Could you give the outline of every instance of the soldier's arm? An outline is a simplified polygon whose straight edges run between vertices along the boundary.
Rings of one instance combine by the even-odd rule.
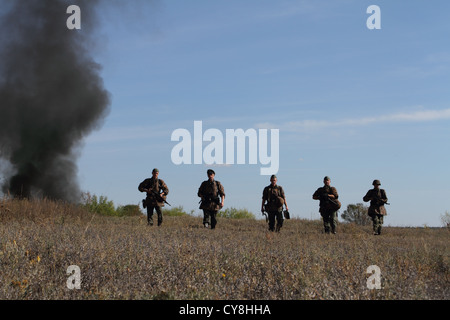
[[[330,198],[334,199],[338,199],[339,196],[336,188],[334,187],[331,188],[332,194],[329,195]]]
[[[138,189],[140,192],[144,192],[146,191],[145,186],[145,182],[146,182],[145,180],[139,184]]]
[[[288,207],[286,198],[284,190],[280,185],[280,196],[284,199],[284,203],[286,208],[287,211],[288,209]]]
[[[221,197],[225,198],[225,193],[223,185],[219,182],[218,183],[218,192]]]
[[[166,184],[163,180],[160,179],[161,183],[161,187],[162,191],[161,196],[165,195],[167,196],[169,192],[169,190]]]
[[[204,186],[204,182],[202,182],[201,186],[199,188],[198,193],[198,197],[201,197],[203,200],[203,196],[204,190],[203,192]]]
[[[223,207],[224,205],[225,193],[223,185],[219,182],[217,180],[218,188],[218,193],[221,198],[221,201],[220,206]]]
[[[279,193],[280,191],[280,196],[284,199],[285,199],[285,195],[284,190],[280,185]]]
[[[318,189],[314,192],[314,193],[312,197],[314,200],[320,200],[320,191],[319,193],[320,188]]]
[[[366,202],[370,201],[372,199],[371,196],[371,190],[369,190],[363,198],[363,201]]]
[[[261,212],[264,213],[264,205],[268,197],[267,196],[267,188],[264,188],[263,193],[261,207]]]
[[[387,203],[388,201],[388,199],[386,193],[384,189],[381,189],[381,200],[383,203]]]

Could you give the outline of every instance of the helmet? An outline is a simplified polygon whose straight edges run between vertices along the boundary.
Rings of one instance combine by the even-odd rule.
[[[374,180],[372,184],[373,185],[381,185],[380,180]]]

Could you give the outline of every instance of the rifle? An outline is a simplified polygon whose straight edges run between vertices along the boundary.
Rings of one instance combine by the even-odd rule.
[[[382,198],[377,196],[373,197],[373,201],[374,199],[375,201],[376,206],[386,205],[390,205],[390,203],[386,202],[386,203],[382,201]]]
[[[267,224],[269,220],[268,219],[268,214],[265,210],[263,213],[262,211],[262,215],[266,216],[265,217],[266,222]]]
[[[157,200],[159,200],[159,202],[163,202],[170,206],[172,206],[163,198],[162,197],[162,196],[152,189],[148,190],[150,189],[145,189],[143,190],[147,192],[147,193],[150,192],[154,195],[156,196]]]

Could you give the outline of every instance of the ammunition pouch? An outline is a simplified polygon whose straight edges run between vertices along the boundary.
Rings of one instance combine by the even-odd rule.
[[[284,198],[283,198],[279,196],[278,198],[277,196],[276,203],[277,205],[281,207],[285,204],[285,202]]]
[[[372,217],[376,215],[380,215],[384,216],[388,214],[387,213],[386,209],[384,205],[380,205],[378,206],[370,206],[368,212],[368,214],[371,218]]]
[[[212,195],[209,195],[204,198],[204,199],[200,201],[200,204],[199,209],[204,209],[212,205],[210,204],[214,204],[216,205],[220,204],[220,200],[219,197],[216,197]]]
[[[330,202],[331,206],[335,212],[341,208],[341,204],[339,200],[335,199],[330,199]]]
[[[266,206],[266,210],[269,209],[272,211],[275,209],[277,209],[282,208],[285,203],[284,198],[280,197],[281,196],[277,196],[275,197],[271,197],[267,203]]]

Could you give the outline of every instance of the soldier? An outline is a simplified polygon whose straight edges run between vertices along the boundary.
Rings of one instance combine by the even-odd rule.
[[[386,204],[388,200],[386,194],[385,190],[380,188],[381,184],[379,180],[374,180],[372,184],[374,187],[373,189],[369,190],[363,198],[363,201],[366,202],[370,201],[370,206],[368,210],[368,215],[372,218],[374,235],[381,235],[381,230],[383,223],[384,217],[387,213],[384,205]]]
[[[155,168],[152,172],[152,178],[145,179],[144,181],[139,184],[138,189],[141,192],[146,192],[147,194],[146,198],[143,202],[144,208],[147,208],[147,218],[149,226],[153,226],[153,217],[152,219],[154,209],[155,209],[158,217],[158,226],[162,225],[162,212],[160,208],[164,206],[164,202],[169,192],[168,187],[162,179],[158,179],[159,170]]]
[[[288,212],[288,208],[284,191],[282,187],[277,185],[277,177],[273,174],[270,179],[271,184],[265,187],[263,191],[261,210],[262,213],[266,212],[268,213],[269,227],[269,231],[274,231],[279,232],[283,224],[283,205],[285,205]],[[275,226],[275,219],[276,221],[276,229]]]
[[[337,212],[341,205],[338,199],[338,193],[336,188],[331,186],[331,180],[328,176],[324,176],[324,186],[317,189],[313,195],[313,200],[320,200],[320,206],[319,211],[323,219],[324,229],[325,233],[330,234],[330,227],[332,233],[336,235],[337,219]]]
[[[198,191],[198,196],[201,197],[201,202],[200,209],[202,209],[204,213],[203,224],[206,228],[210,223],[211,229],[215,229],[217,223],[216,216],[219,210],[224,207],[224,203],[225,195],[224,188],[220,182],[215,180],[215,172],[210,168],[207,172],[208,180],[203,181]]]

